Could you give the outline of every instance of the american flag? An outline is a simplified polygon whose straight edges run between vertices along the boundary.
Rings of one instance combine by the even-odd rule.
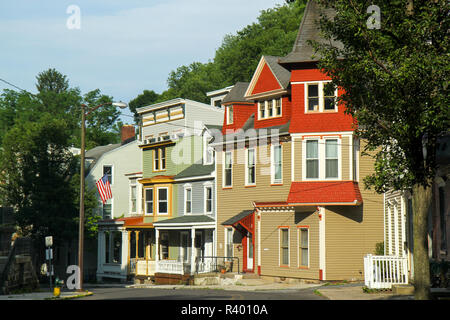
[[[104,205],[108,199],[112,198],[112,193],[110,184],[108,178],[109,177],[105,174],[102,178],[97,181],[96,184],[102,201]]]

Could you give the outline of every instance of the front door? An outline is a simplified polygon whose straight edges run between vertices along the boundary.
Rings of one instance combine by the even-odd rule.
[[[247,235],[247,270],[249,271],[253,271],[253,254],[254,250],[253,245],[253,240],[252,233],[248,232]]]

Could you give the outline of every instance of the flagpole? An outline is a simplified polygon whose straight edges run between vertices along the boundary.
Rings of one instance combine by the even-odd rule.
[[[83,266],[84,234],[84,202],[85,180],[85,122],[86,116],[85,109],[86,105],[82,104],[81,135],[81,156],[80,179],[80,197],[79,228],[79,243],[78,250],[79,282],[79,291],[83,291]]]

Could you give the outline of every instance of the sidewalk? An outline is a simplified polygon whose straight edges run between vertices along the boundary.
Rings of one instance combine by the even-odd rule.
[[[365,293],[363,290],[364,283],[357,283],[341,284],[337,285],[320,283],[321,284],[303,283],[294,283],[296,284],[268,282],[258,279],[243,279],[237,284],[215,285],[165,285],[143,284],[135,284],[126,286],[130,288],[148,288],[171,289],[211,289],[237,291],[261,291],[284,290],[298,290],[311,288],[315,288],[315,293],[324,297],[330,300],[414,300],[413,296],[395,296],[390,292]]]
[[[83,292],[71,291],[61,291],[60,296],[55,298],[50,290],[46,291],[42,290],[43,291],[37,292],[20,294],[16,294],[0,295],[0,300],[58,300],[71,299],[80,298],[85,296],[92,295],[92,292],[87,291]]]
[[[143,284],[85,284],[86,291],[81,293],[76,291],[66,291],[62,290],[59,298],[54,297],[52,292],[47,288],[44,288],[39,292],[9,295],[0,295],[0,300],[53,300],[74,299],[93,294],[89,289],[104,287],[139,288],[172,289],[192,289],[190,290],[203,289],[230,290],[235,291],[262,291],[285,290],[298,290],[312,288],[316,294],[330,300],[413,300],[414,296],[394,296],[391,292],[369,293],[363,292],[364,283],[356,283],[340,284],[336,285],[332,284],[294,283],[295,284],[269,282],[258,279],[243,279],[238,283],[233,284],[211,285],[165,285]]]

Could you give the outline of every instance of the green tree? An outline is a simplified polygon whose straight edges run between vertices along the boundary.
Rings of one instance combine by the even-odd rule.
[[[144,90],[142,94],[139,95],[128,103],[131,112],[133,112],[134,116],[134,120],[136,124],[139,124],[139,119],[138,115],[136,111],[137,108],[145,106],[152,104],[156,102],[159,96],[157,93],[152,90]]]
[[[230,85],[240,81],[249,81],[253,74],[262,55],[283,56],[290,52],[295,41],[299,26],[303,13],[305,7],[306,1],[296,1],[287,3],[282,6],[278,5],[274,8],[261,11],[258,21],[247,26],[233,35],[226,35],[221,46],[217,50],[215,55],[214,62],[218,67],[218,69],[224,77],[223,84]]]
[[[320,3],[337,11],[334,20],[322,18],[321,29],[326,38],[341,41],[343,48],[334,47],[328,42],[314,44],[322,58],[319,66],[331,76],[334,84],[344,89],[345,93],[338,99],[346,105],[347,112],[358,120],[357,134],[367,141],[367,149],[375,152],[375,172],[365,180],[365,184],[380,193],[390,190],[411,190],[413,195],[414,229],[414,279],[416,299],[429,299],[430,279],[427,240],[427,216],[431,201],[431,185],[435,177],[437,141],[440,135],[449,131],[449,65],[449,4],[446,0],[426,1],[399,0],[395,1],[376,1],[381,14],[381,28],[374,28],[373,12],[366,13],[371,2],[357,2],[341,0],[333,1],[321,0]]]
[[[120,135],[114,129],[120,115],[120,111],[114,106],[110,104],[107,104],[91,112],[86,118],[86,148],[90,149],[96,146],[102,145],[106,145],[110,143],[118,143],[120,140]],[[83,97],[83,103],[87,105],[88,109],[93,108],[101,104],[113,102],[113,97],[101,94],[101,90],[97,89],[86,93]],[[81,107],[79,107],[79,112],[76,114],[80,115],[80,122],[81,120]],[[79,125],[77,128],[77,135],[81,134]]]
[[[0,180],[4,183],[0,185],[0,192],[2,203],[15,208],[18,223],[23,233],[35,237],[42,237],[50,234],[55,236],[59,240],[71,238],[76,230],[74,220],[77,213],[73,205],[73,193],[69,185],[70,178],[76,170],[76,160],[68,150],[68,143],[70,136],[67,123],[63,120],[46,115],[38,121],[21,122],[14,125],[4,137],[2,150],[0,156]]]

